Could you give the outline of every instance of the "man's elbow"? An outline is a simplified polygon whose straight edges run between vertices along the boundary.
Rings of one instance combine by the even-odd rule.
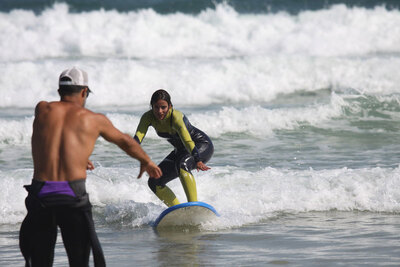
[[[123,134],[120,139],[120,140],[117,145],[123,150],[127,152],[130,151],[136,150],[138,146],[140,146],[131,136],[127,134]]]

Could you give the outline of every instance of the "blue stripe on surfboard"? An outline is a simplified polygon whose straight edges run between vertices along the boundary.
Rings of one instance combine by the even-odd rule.
[[[179,204],[168,208],[161,213],[154,223],[154,227],[156,227],[163,218],[164,216],[173,211],[177,209],[178,209],[191,206],[199,206],[204,207],[210,210],[215,213],[218,217],[220,216],[218,212],[215,209],[215,208],[210,205],[206,203],[197,201],[198,202],[188,202]]]

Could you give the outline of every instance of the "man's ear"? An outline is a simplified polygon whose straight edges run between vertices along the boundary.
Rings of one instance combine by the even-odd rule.
[[[86,98],[88,88],[84,88],[81,92],[81,96],[84,98]]]

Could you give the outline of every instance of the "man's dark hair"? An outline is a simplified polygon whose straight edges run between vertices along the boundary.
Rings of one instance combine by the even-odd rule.
[[[61,97],[62,96],[71,95],[77,93],[78,93],[82,90],[86,88],[87,88],[87,86],[71,85],[60,85],[58,91]],[[68,77],[64,77],[59,80],[61,81],[70,81],[72,80]]]

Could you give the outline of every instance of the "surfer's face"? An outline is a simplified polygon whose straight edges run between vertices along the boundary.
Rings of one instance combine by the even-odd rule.
[[[159,120],[164,120],[168,112],[170,107],[167,102],[167,101],[160,99],[154,104],[153,104],[152,108],[154,116]]]

